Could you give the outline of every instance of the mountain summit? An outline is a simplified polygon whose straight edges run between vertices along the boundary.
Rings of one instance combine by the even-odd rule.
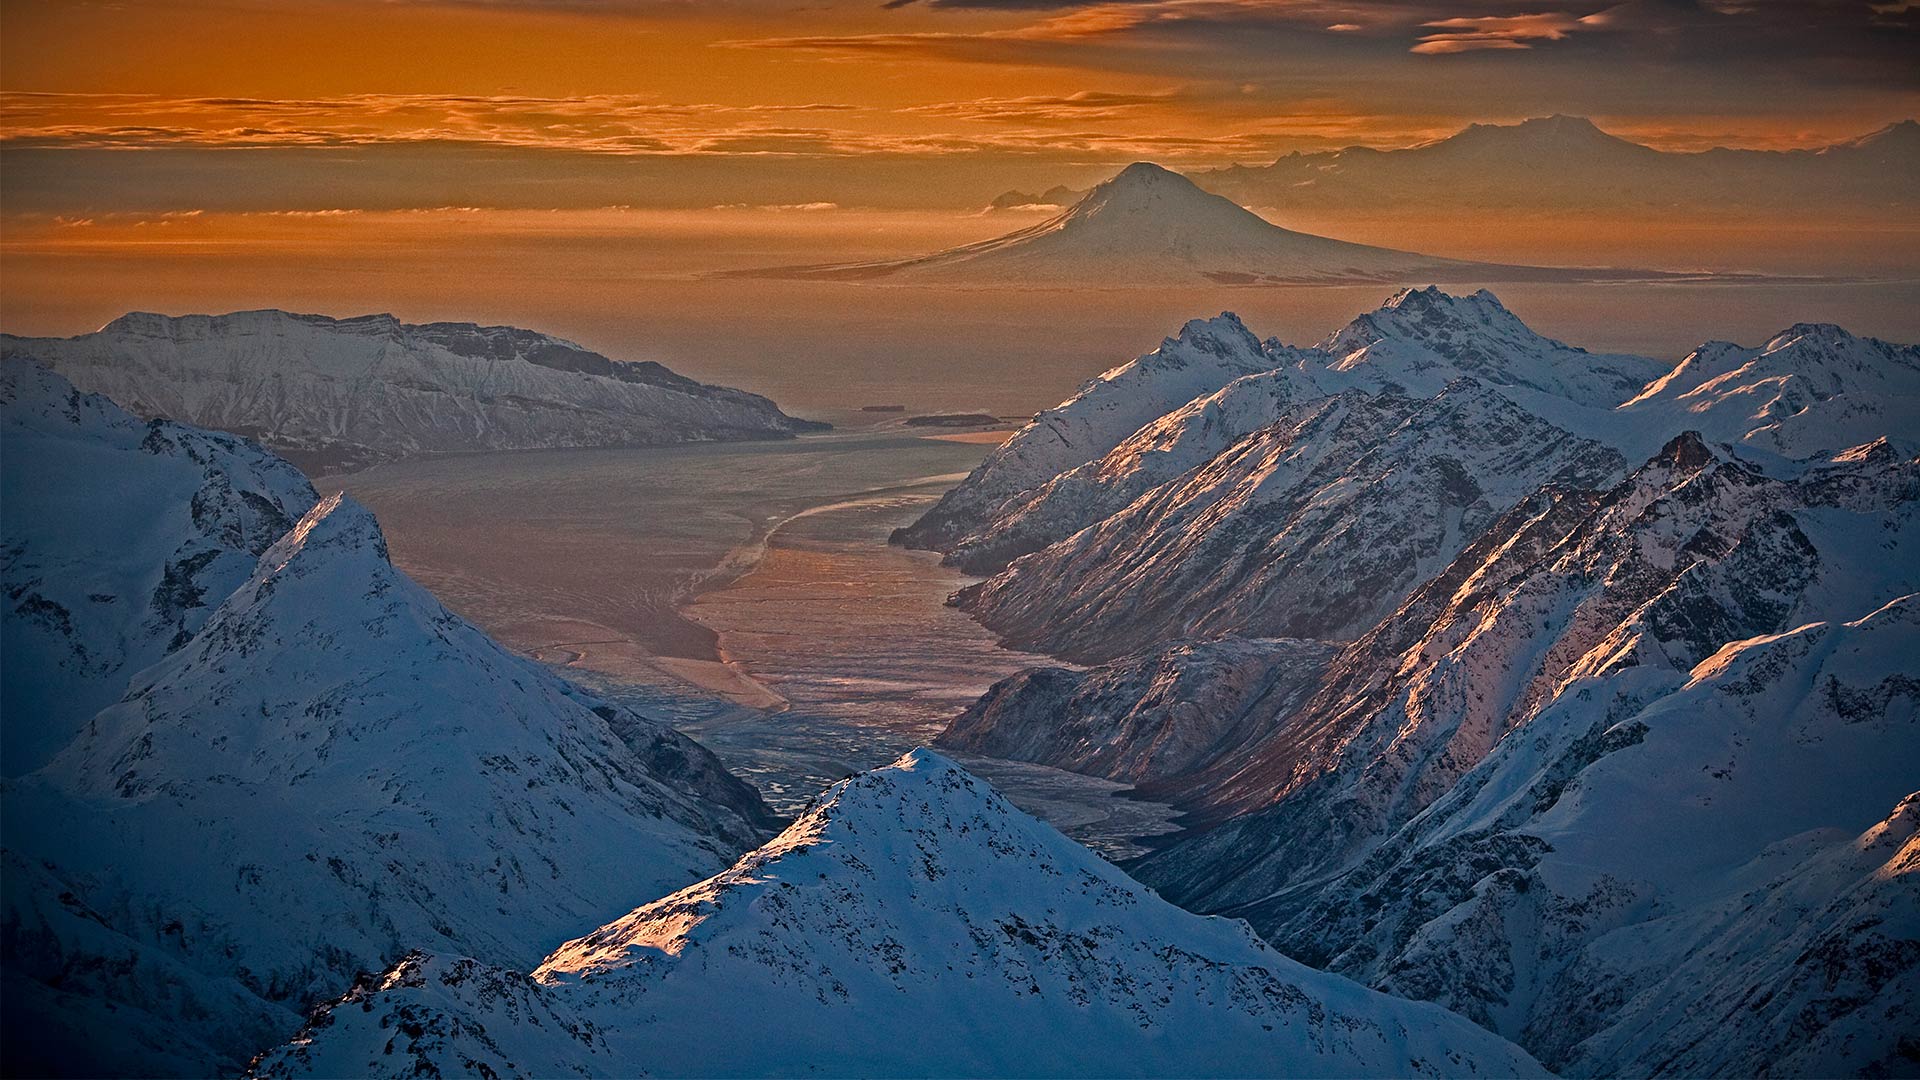
[[[1198,918],[1166,903],[1105,861],[1015,808],[989,786],[935,752],[917,749],[890,765],[837,782],[782,834],[720,874],[646,905],[558,948],[528,975],[451,956],[413,955],[320,1013],[291,1043],[256,1063],[259,1076],[752,1076],[785,1075],[894,1076],[1507,1076],[1540,1074],[1540,1066],[1510,1044],[1434,1007],[1389,998],[1297,964],[1266,946],[1235,920]]]
[[[1342,241],[1279,227],[1227,198],[1203,190],[1186,177],[1150,162],[1136,162],[1097,186],[1067,210],[1044,222],[997,238],[921,256],[892,260],[741,271],[736,276],[824,279],[974,286],[1049,285],[1068,287],[1106,287],[1223,284],[1474,282],[1526,280],[1620,280],[1671,276],[1652,272],[1527,267],[1470,262]]]
[[[1473,124],[1453,135],[1428,145],[1434,150],[1446,153],[1486,154],[1495,156],[1517,154],[1537,155],[1544,161],[1561,160],[1569,156],[1623,156],[1634,158],[1656,155],[1657,151],[1606,132],[1587,117],[1556,115],[1532,118],[1513,125]]]

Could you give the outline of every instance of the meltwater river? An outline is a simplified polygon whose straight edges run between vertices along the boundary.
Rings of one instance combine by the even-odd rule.
[[[363,501],[381,518],[396,564],[500,640],[695,736],[759,788],[778,811],[793,812],[835,778],[881,764],[933,738],[948,719],[996,680],[1047,658],[1000,649],[992,635],[943,602],[965,579],[928,554],[887,547],[887,533],[915,517],[985,455],[985,446],[876,429],[773,442],[465,455],[408,461],[322,481]],[[1120,784],[1028,764],[962,755],[961,760],[1024,808],[1113,859],[1137,853],[1144,838],[1172,831],[1170,808],[1125,797]]]

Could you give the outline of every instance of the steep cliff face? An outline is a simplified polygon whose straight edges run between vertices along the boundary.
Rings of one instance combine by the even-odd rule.
[[[190,640],[225,596],[247,578],[259,556],[313,506],[317,495],[296,468],[241,438],[163,421],[141,421],[100,396],[80,393],[65,379],[20,359],[0,360],[0,500],[6,508],[0,532],[0,656],[0,710],[6,716],[0,749],[6,775],[17,776],[45,764],[98,711],[123,695],[130,677]]]
[[[783,834],[716,877],[656,901],[558,949],[527,976],[458,959],[415,956],[320,1013],[298,1039],[255,1065],[262,1076],[405,1075],[484,1072],[496,1076],[733,1075],[798,1074],[921,1076],[1082,1075],[1532,1075],[1540,1067],[1506,1042],[1440,1010],[1379,995],[1284,959],[1235,922],[1196,917],[1165,903],[1111,866],[1006,803],[992,788],[930,751],[835,784]]]
[[[734,389],[703,385],[654,363],[617,362],[559,338],[516,328],[456,323],[404,324],[389,314],[343,319],[266,310],[215,316],[171,317],[147,313],[126,314],[95,333],[68,339],[0,337],[0,354],[32,360],[139,413],[249,435],[311,467],[348,467],[425,452],[624,445],[785,436],[826,426],[793,419],[765,398]]]
[[[1029,669],[1003,680],[952,721],[936,741],[939,746],[996,757],[1037,762],[1118,781],[1166,786],[1219,760],[1267,733],[1267,720],[1290,712],[1314,688],[1339,647],[1333,643],[1308,640],[1227,638],[1203,642],[1180,642],[1142,656],[1083,670],[1052,667]]]

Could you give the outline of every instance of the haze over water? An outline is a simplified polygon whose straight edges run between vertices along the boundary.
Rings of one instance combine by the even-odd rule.
[[[1021,416],[1056,403],[1086,378],[1150,349],[1187,320],[1233,309],[1256,334],[1308,345],[1385,299],[1393,285],[1091,289],[956,289],[712,278],[715,271],[789,263],[900,256],[992,236],[1037,220],[1036,215],[828,211],[568,214],[480,212],[303,219],[171,219],[90,239],[88,229],[10,229],[4,240],[10,287],[0,323],[8,332],[70,334],[91,330],[127,310],[209,313],[266,306],[343,315],[389,310],[409,322],[452,320],[537,327],[619,359],[656,360],[698,379],[764,392],[796,413],[825,417],[872,402]],[[1494,284],[1501,299],[1539,331],[1597,351],[1629,351],[1676,359],[1710,337],[1757,344],[1794,321],[1833,322],[1894,341],[1920,338],[1920,278],[1899,266],[1920,236],[1916,228],[1766,233],[1743,228],[1658,226],[1573,240],[1542,222],[1489,235],[1468,221],[1415,227],[1404,215],[1371,225],[1305,222],[1334,236],[1471,258],[1595,265],[1701,266],[1832,276],[1833,282],[1706,284]],[[460,274],[459,290],[447,289],[448,272]]]

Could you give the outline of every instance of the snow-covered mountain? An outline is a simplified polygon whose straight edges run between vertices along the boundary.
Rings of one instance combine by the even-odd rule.
[[[786,416],[768,399],[739,390],[704,385],[651,362],[616,362],[571,342],[534,331],[463,323],[405,324],[388,314],[341,319],[264,309],[216,316],[123,315],[97,332],[67,339],[0,336],[0,355],[23,357],[59,372],[84,390],[102,393],[135,412],[251,436],[311,468],[347,467],[416,453],[644,444],[785,436],[826,426]]]
[[[66,380],[18,358],[0,360],[0,501],[6,509],[0,523],[0,670],[0,710],[5,716],[0,754],[6,776],[20,775],[42,765],[95,713],[121,696],[130,677],[190,639],[224,597],[250,575],[259,556],[313,506],[317,495],[298,469],[241,438],[164,421],[138,420],[102,397],[77,392]]]
[[[306,1009],[425,942],[508,964],[531,964],[573,930],[714,872],[763,839],[775,823],[758,796],[697,744],[658,724],[597,700],[487,639],[391,566],[377,522],[337,495],[311,508],[219,599],[207,595],[186,641],[157,646],[115,702],[79,724],[47,765],[5,786],[1,934],[8,1071],[135,1075],[228,1073],[295,1028]],[[9,439],[4,460],[10,549],[22,566],[55,567],[40,552],[77,560],[58,567],[86,575],[88,548],[63,549],[69,537],[99,545],[108,583],[135,579],[172,559],[185,538],[214,553],[206,567],[235,559],[250,535],[270,516],[252,485],[292,500],[307,490],[294,471],[238,440],[161,422],[143,423],[42,373],[9,363],[9,411],[50,429],[18,455]],[[13,496],[56,482],[72,488],[64,497],[101,512],[96,526],[21,514]],[[9,653],[6,682],[28,702],[51,697],[41,680],[72,681],[57,665],[15,667]],[[89,648],[114,627],[85,623]],[[7,725],[33,723],[9,702]],[[214,587],[204,574],[173,592]]]
[[[1757,453],[1803,458],[1846,448],[1862,437],[1920,430],[1920,348],[1855,337],[1836,327],[1794,327],[1758,349],[1710,343],[1673,366],[1645,357],[1591,353],[1536,334],[1487,292],[1453,297],[1432,288],[1403,291],[1310,349],[1260,342],[1229,316],[1188,326],[1181,338],[1091,384],[1058,409],[1040,415],[896,540],[943,550],[950,564],[995,578],[961,593],[959,603],[1012,642],[1096,662],[1190,636],[1354,637],[1385,614],[1493,519],[1543,482],[1603,488],[1682,430],[1697,430]],[[1172,365],[1192,341],[1205,341],[1232,362]],[[1201,392],[1180,407],[1162,407],[1197,384]],[[1160,414],[1124,436],[1118,432],[1157,409]]]
[[[1798,324],[1755,349],[1716,341],[1701,346],[1623,405],[1617,419],[1636,428],[1683,423],[1716,441],[1742,443],[1793,458],[1811,457],[1871,436],[1885,435],[1912,449],[1920,438],[1920,347],[1858,337],[1830,324]]]
[[[1351,391],[1301,404],[1182,476],[1151,490],[1122,510],[1010,566],[991,580],[961,590],[955,602],[1012,643],[1083,661],[1107,661],[1175,638],[1236,635],[1343,639],[1355,636],[1392,611],[1404,595],[1440,569],[1502,512],[1541,484],[1602,485],[1622,471],[1622,459],[1606,447],[1568,434],[1519,407],[1497,390],[1464,378],[1430,399]]]
[[[1768,883],[1798,864],[1765,850],[1817,826],[1838,829],[1841,846],[1882,820],[1916,786],[1910,727],[1920,680],[1910,598],[1920,580],[1920,464],[1881,441],[1775,475],[1687,434],[1607,493],[1544,489],[1495,525],[1389,618],[1343,651],[1301,706],[1269,720],[1268,735],[1180,784],[1203,825],[1235,817],[1144,859],[1134,872],[1187,907],[1244,916],[1288,952],[1402,994],[1443,1001],[1529,1047],[1551,1066],[1587,1073],[1745,1073],[1779,1049],[1771,1008],[1753,992],[1754,1025],[1706,1020],[1694,995],[1794,984],[1810,1064],[1890,1051],[1886,1027],[1855,1011],[1920,961],[1908,928],[1877,931],[1849,953],[1844,921],[1807,931],[1865,991],[1812,988],[1811,961],[1749,913],[1766,886],[1782,910],[1912,905],[1912,890],[1856,895],[1878,878],[1825,840],[1802,840],[1798,856],[1840,869],[1794,871],[1794,885]],[[1874,611],[1870,661],[1832,670],[1797,670],[1786,660],[1800,645],[1756,648],[1737,666],[1726,661],[1752,644],[1846,639],[1840,624]],[[1655,743],[1591,775],[1592,763],[1640,744],[1652,717],[1682,733],[1684,751]],[[1853,1028],[1826,1026],[1867,1024],[1853,1048],[1828,1043]],[[1698,875],[1691,883],[1661,884],[1680,865]],[[1582,804],[1603,777],[1619,791]],[[1595,808],[1548,830],[1571,805]],[[1764,814],[1736,791],[1778,803]],[[1829,769],[1822,754],[1855,754]]]
[[[1011,496],[968,481],[941,544],[964,567],[1002,571],[956,599],[1017,641],[1108,664],[1084,671],[1036,669],[1000,683],[941,737],[948,745],[1096,772],[1186,809],[1187,837],[1132,864],[1135,874],[1189,909],[1244,917],[1288,953],[1399,994],[1446,1003],[1576,1075],[1898,1072],[1920,974],[1920,896],[1910,881],[1915,772],[1910,730],[1920,694],[1912,595],[1920,584],[1920,468],[1911,434],[1920,415],[1920,349],[1859,338],[1832,326],[1795,326],[1757,349],[1710,342],[1673,367],[1640,357],[1594,356],[1536,336],[1487,294],[1459,298],[1427,290],[1405,293],[1309,350],[1262,344],[1270,363],[1148,423],[1104,453]],[[1317,658],[1240,635],[1335,637]]]
[[[1534,333],[1486,290],[1459,297],[1432,288],[1403,290],[1314,347],[1299,348],[1257,339],[1231,313],[1189,325],[1159,349],[1090,382],[1065,404],[1040,414],[914,524],[895,533],[896,542],[944,551],[949,562],[975,573],[989,573],[1118,512],[1146,493],[1207,463],[1244,438],[1280,421],[1288,409],[1345,391],[1432,398],[1450,383],[1467,377],[1494,388],[1530,414],[1640,460],[1683,427],[1664,430],[1680,410],[1667,406],[1640,406],[1631,423],[1618,420],[1615,408],[1671,366],[1647,357],[1592,353]],[[1226,360],[1196,362],[1196,352]]]
[[[1273,370],[1280,364],[1234,314],[1224,313],[1215,319],[1191,321],[1153,351],[1085,382],[1070,399],[1035,416],[911,526],[896,531],[892,541],[911,547],[948,551],[965,534],[983,524],[1004,501],[1043,484],[1062,473],[1099,459],[1144,425],[1198,397],[1212,393],[1241,376]]]
[[[1550,419],[1558,419],[1566,404],[1584,410],[1607,410],[1630,398],[1670,366],[1664,362],[1637,355],[1593,353],[1536,333],[1484,288],[1468,295],[1452,295],[1432,286],[1398,291],[1379,308],[1358,317],[1314,348],[1334,375],[1320,378],[1330,388],[1351,386],[1428,397],[1458,378],[1469,377],[1503,388]]]
[[[1247,206],[1371,210],[1416,198],[1431,209],[1574,209],[1586,214],[1631,211],[1718,211],[1737,206],[1827,214],[1912,210],[1920,171],[1920,124],[1902,120],[1861,138],[1818,149],[1779,151],[1716,148],[1698,152],[1661,151],[1612,135],[1584,117],[1547,116],[1512,124],[1474,124],[1447,138],[1399,149],[1350,148],[1321,152],[1293,152],[1265,166],[1237,166],[1192,174],[1196,184]]]
[[[1529,1047],[1551,1066],[1570,1075],[1877,1075],[1909,1068],[1920,991],[1920,790],[1919,597],[1909,595],[1852,622],[1809,622],[1787,632],[1732,642],[1685,672],[1653,676],[1678,688],[1638,708],[1631,703],[1655,693],[1642,669],[1578,682],[1359,865],[1297,896],[1271,900],[1269,934],[1284,948],[1389,991],[1448,1004]]]
[[[907,259],[741,271],[746,276],[986,286],[1033,285],[1140,287],[1178,284],[1385,283],[1419,281],[1541,281],[1645,280],[1676,276],[1655,271],[1537,267],[1471,262],[1359,244],[1285,229],[1226,198],[1203,190],[1187,178],[1151,163],[1138,161],[1089,191],[1068,209],[1045,222],[990,240]]]
[[[943,548],[962,568],[995,576],[959,592],[954,601],[1013,642],[1103,666],[1087,673],[1042,669],[1006,681],[951,725],[946,744],[1129,780],[1194,812],[1195,825],[1258,809],[1327,767],[1328,745],[1389,711],[1384,674],[1400,670],[1482,564],[1504,556],[1509,573],[1540,572],[1536,561],[1585,522],[1633,455],[1734,461],[1696,436],[1657,455],[1661,434],[1697,425],[1741,449],[1739,469],[1776,485],[1795,472],[1869,469],[1913,456],[1902,437],[1856,449],[1846,440],[1886,430],[1905,435],[1920,418],[1920,349],[1853,337],[1834,327],[1797,327],[1758,349],[1709,344],[1653,379],[1662,366],[1647,357],[1593,355],[1534,334],[1486,292],[1458,298],[1431,289],[1405,291],[1310,350],[1260,344],[1269,366],[1161,415],[1101,454],[1011,496],[1009,478],[1046,471],[1035,456],[990,458],[905,538]],[[1294,685],[1290,663],[1263,672],[1246,635],[1355,639],[1301,709],[1247,688]],[[1540,693],[1517,700],[1504,674],[1495,688],[1454,686],[1444,693],[1484,702],[1477,724],[1506,709],[1537,706]],[[1132,421],[1112,384],[1096,386],[1118,428]],[[1416,808],[1458,774],[1422,781],[1410,804]],[[1500,669],[1534,662],[1519,644],[1489,663]],[[1392,739],[1409,720],[1381,720],[1381,746],[1411,752]],[[1177,673],[1181,661],[1221,675],[1219,686]],[[1836,461],[1795,464],[1781,454],[1813,449]],[[1218,646],[1230,665],[1193,651],[1195,637]],[[1722,572],[1696,568],[1676,596]],[[1719,647],[1718,627],[1699,632],[1698,649]],[[1880,507],[1889,513],[1905,499],[1895,482]],[[1842,558],[1824,572],[1843,583],[1851,572]],[[1113,437],[1073,439],[1083,454]],[[1043,437],[1037,423],[1008,446]],[[1842,605],[1821,617],[1857,615]]]
[[[1247,822],[1247,852],[1287,847],[1284,874],[1305,879],[1318,866],[1336,865],[1421,811],[1498,743],[1578,680],[1631,667],[1683,673],[1730,641],[1787,630],[1810,621],[1845,620],[1920,588],[1920,463],[1878,442],[1776,477],[1688,433],[1609,491],[1549,488],[1524,501],[1332,662],[1320,688],[1295,714],[1278,718],[1267,739],[1187,792],[1218,815],[1261,810],[1313,823],[1292,831]],[[1220,905],[1251,902],[1282,887],[1274,880],[1185,879],[1179,866],[1205,860],[1169,859],[1161,882],[1183,875],[1175,894],[1217,897]]]
[[[1151,1075],[1506,1076],[1537,1074],[1540,1067],[1506,1042],[1436,1008],[1386,997],[1288,961],[1234,921],[1199,918],[1165,903],[1111,866],[1011,806],[988,786],[938,755],[922,750],[834,785],[787,831],[722,874],[652,903],[560,947],[528,975],[464,960],[417,954],[322,1012],[292,1043],[255,1064],[261,1076],[628,1075],[1147,1076]]]

